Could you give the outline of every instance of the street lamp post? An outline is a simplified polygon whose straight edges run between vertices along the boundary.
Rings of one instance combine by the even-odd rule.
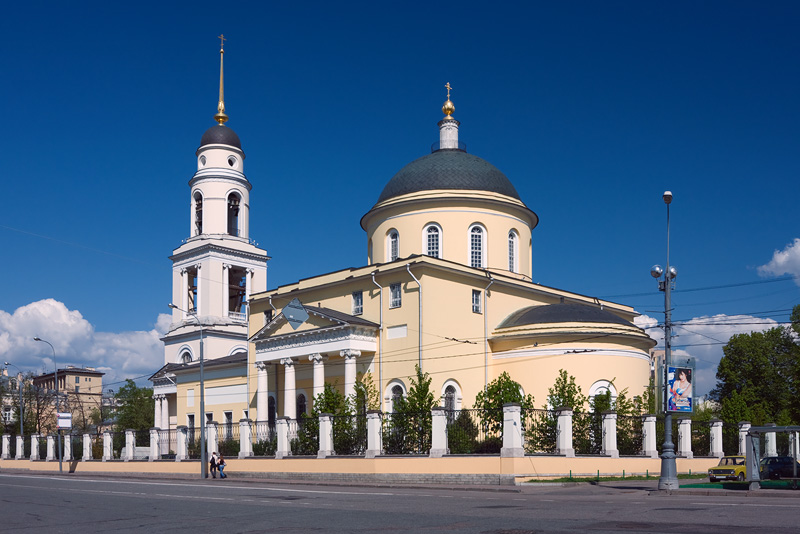
[[[207,470],[208,468],[207,463],[205,415],[204,390],[204,364],[203,341],[203,327],[199,318],[195,312],[186,311],[172,303],[168,305],[171,309],[176,309],[194,317],[198,325],[200,333],[199,365],[200,381],[200,429],[201,451],[201,478],[205,479],[208,475]]]
[[[657,279],[664,273],[664,279],[659,281],[659,289],[665,293],[665,332],[664,383],[664,393],[663,397],[665,416],[664,422],[665,426],[664,440],[661,458],[661,471],[658,486],[658,490],[670,490],[679,488],[679,483],[677,477],[676,458],[672,433],[672,414],[669,408],[669,397],[668,378],[669,368],[671,364],[671,339],[672,335],[671,312],[671,289],[677,274],[677,269],[669,264],[670,228],[670,218],[669,207],[673,197],[671,191],[665,191],[662,197],[667,207],[667,246],[666,269],[662,269],[658,264],[651,268],[651,275]]]
[[[17,386],[19,393],[19,410],[20,432],[20,436],[24,437],[24,429],[23,424],[24,418],[23,403],[22,386],[22,382],[20,378],[22,377],[22,371],[17,366],[6,361],[5,364],[7,367],[12,366],[16,368],[19,373],[19,377],[17,381]]]
[[[58,426],[58,414],[60,411],[60,399],[58,389],[58,370],[56,360],[55,349],[51,343],[38,337],[33,337],[34,341],[46,343],[50,347],[53,352],[53,356],[55,371],[54,377],[56,401],[56,407],[57,415],[56,419],[57,425],[57,452],[59,464],[59,472],[63,473],[62,462],[61,437],[61,430]]]

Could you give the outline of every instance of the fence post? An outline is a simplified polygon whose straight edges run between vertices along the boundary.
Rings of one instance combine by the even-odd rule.
[[[103,431],[103,454],[102,461],[108,461],[113,459],[113,454],[112,439],[110,431]]]
[[[368,441],[367,450],[365,454],[365,458],[374,458],[382,454],[382,428],[381,421],[382,413],[378,410],[368,410],[367,415]]]
[[[206,422],[206,428],[207,436],[206,441],[208,458],[210,458],[213,453],[218,452],[218,424],[216,421]]]
[[[521,404],[517,403],[507,403],[503,405],[503,424],[502,431],[503,445],[500,452],[501,457],[524,457],[524,449],[523,436],[521,422]]]
[[[240,447],[239,458],[246,458],[254,456],[252,444],[251,429],[251,420],[246,418],[244,419],[240,419],[239,424],[239,433]]]
[[[276,459],[281,459],[291,455],[291,451],[289,446],[288,429],[289,417],[281,417],[276,419],[277,442]]]
[[[63,436],[64,441],[63,452],[63,461],[72,461],[72,434],[67,435]]]
[[[2,434],[2,453],[0,457],[5,460],[10,459],[10,434]]]
[[[317,458],[325,458],[334,455],[332,420],[332,414],[322,413],[319,416],[319,446]]]
[[[83,455],[82,460],[87,461],[92,459],[92,444],[91,435],[86,432],[83,436]]]
[[[776,436],[776,432],[765,432],[764,435],[764,456],[777,456]],[[763,426],[772,427],[777,426],[776,423],[768,423]]]
[[[647,414],[642,416],[642,452],[643,456],[651,458],[658,458],[656,431],[656,415],[652,414]]]
[[[563,455],[567,457],[575,457],[575,452],[573,447],[572,422],[573,410],[569,407],[562,407],[554,409],[557,415],[556,446],[556,454]]]
[[[685,416],[678,419],[678,452],[677,456],[691,459],[693,458],[693,454],[691,446],[691,425],[692,421],[689,417]]]
[[[125,449],[126,453],[123,459],[125,461],[129,461],[134,459],[135,445],[135,441],[134,430],[130,429],[125,429]]]
[[[746,437],[751,427],[751,423],[747,421],[742,421],[738,423],[738,431],[739,429],[738,438],[739,436],[738,445],[738,455],[744,456],[746,453]]]
[[[723,441],[722,436],[723,424],[722,420],[713,417],[710,422],[710,456],[715,457],[724,457],[723,446]]]
[[[39,446],[39,434],[31,434],[30,438],[31,442],[30,453],[30,460],[32,461],[40,459]]]
[[[16,436],[16,458],[14,459],[20,460],[24,459],[24,436]]]
[[[447,425],[447,421],[444,408],[439,406],[431,408],[432,424],[431,448],[429,452],[429,457],[434,458],[440,458],[449,453],[448,444]]]
[[[151,427],[149,431],[150,444],[149,461],[153,461],[158,458],[160,458],[159,437],[159,428],[155,427]]]
[[[56,459],[55,446],[55,439],[53,435],[49,434],[46,437],[46,461],[52,461]]]
[[[177,436],[176,437],[177,440],[176,449],[177,447],[175,460],[178,461],[186,460],[189,458],[188,449],[188,427],[184,425],[177,427],[176,432]]]
[[[619,451],[617,445],[617,415],[616,411],[610,410],[602,412],[602,454],[609,456],[612,458],[619,458]]]

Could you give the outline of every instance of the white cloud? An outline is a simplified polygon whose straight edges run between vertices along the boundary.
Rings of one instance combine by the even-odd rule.
[[[732,335],[766,330],[779,326],[775,320],[742,315],[720,315],[696,317],[690,320],[676,323],[673,328],[673,356],[693,356],[696,360],[695,389],[697,395],[706,395],[716,384],[716,368],[723,354],[723,347]],[[644,329],[654,339],[658,342],[658,347],[663,348],[664,344],[663,326],[659,326],[657,320],[645,315],[636,318],[634,323]]]
[[[762,276],[774,276],[791,275],[795,276],[795,283],[800,286],[800,238],[795,238],[793,242],[787,244],[783,250],[775,250],[772,259],[766,264],[758,267],[758,273]]]
[[[10,361],[22,369],[37,373],[51,371],[53,367],[53,352],[46,344],[34,341],[33,337],[37,336],[50,342],[54,348],[59,368],[69,365],[93,367],[107,374],[103,378],[104,385],[116,389],[120,386],[119,382],[127,378],[135,378],[152,373],[163,365],[163,345],[159,338],[163,336],[171,320],[169,314],[159,314],[153,329],[148,331],[110,332],[96,332],[94,327],[76,310],[70,310],[62,303],[53,299],[46,299],[20,307],[11,314],[0,309],[0,354],[4,361]]]

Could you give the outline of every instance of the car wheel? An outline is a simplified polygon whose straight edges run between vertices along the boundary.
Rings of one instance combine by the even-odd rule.
[[[742,472],[740,472],[738,476],[738,481],[742,482],[745,481],[745,474]]]
[[[709,479],[711,483],[713,483],[717,482],[717,478],[712,476],[710,476]]]

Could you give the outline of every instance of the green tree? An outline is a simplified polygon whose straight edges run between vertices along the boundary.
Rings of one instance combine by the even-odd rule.
[[[155,406],[152,388],[138,387],[133,380],[127,379],[125,385],[120,388],[115,396],[117,406],[115,410],[116,428],[120,430],[132,429],[137,431],[146,432],[154,426],[154,412]]]
[[[724,354],[717,368],[717,383],[709,396],[721,403],[723,420],[732,425],[741,420],[747,420],[756,425],[772,422],[780,424],[796,424],[800,422],[800,403],[798,396],[800,385],[800,348],[795,330],[788,327],[777,327],[766,331],[733,335],[723,349]],[[795,306],[791,317],[800,316],[800,306]]]
[[[395,411],[391,414],[390,423],[384,433],[384,443],[389,453],[426,453],[431,447],[432,417],[431,410],[436,404],[436,400],[430,388],[431,380],[430,374],[422,372],[421,367],[415,366],[416,376],[410,378],[411,386],[406,397],[399,399],[395,406]]]
[[[582,393],[581,388],[575,382],[575,377],[568,375],[567,370],[561,369],[553,387],[548,389],[548,404],[551,409],[566,407],[572,408],[573,412],[578,413],[583,413],[588,400]]]
[[[528,415],[534,410],[534,398],[531,394],[524,395],[520,384],[512,379],[507,372],[503,372],[498,377],[488,384],[485,390],[478,393],[475,402],[475,408],[482,411],[483,422],[486,427],[487,433],[501,434],[503,422],[503,405],[509,403],[519,403],[521,407],[521,414],[523,429]]]

